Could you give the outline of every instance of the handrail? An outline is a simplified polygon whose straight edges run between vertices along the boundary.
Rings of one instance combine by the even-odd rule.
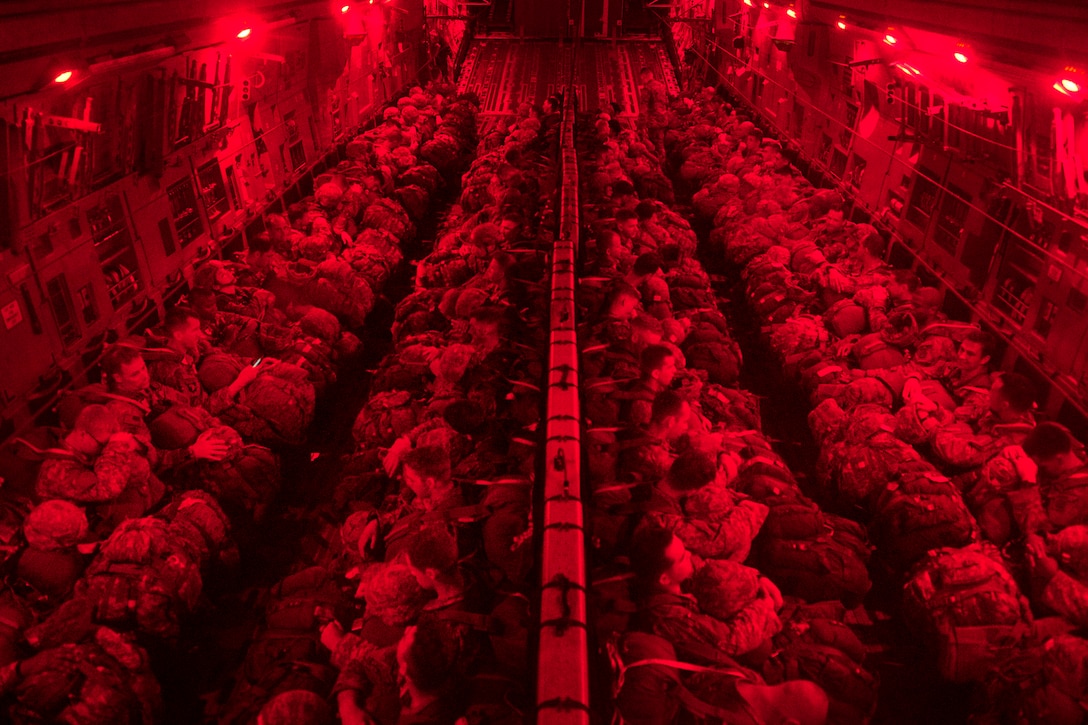
[[[561,186],[559,227],[552,254],[544,484],[540,568],[540,619],[537,658],[536,723],[586,725],[590,722],[587,604],[587,572],[583,505],[581,491],[581,421],[575,295],[575,265],[578,254],[578,178],[573,131],[575,104],[572,78],[568,80],[560,132],[560,170]]]

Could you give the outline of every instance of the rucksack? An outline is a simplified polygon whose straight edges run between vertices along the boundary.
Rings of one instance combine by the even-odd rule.
[[[958,489],[945,477],[927,466],[928,470],[923,470],[901,473],[897,480],[889,483],[879,496],[874,507],[874,516],[869,527],[870,536],[880,555],[898,572],[908,568],[928,551],[936,548],[965,546],[978,539],[978,527],[963,501]]]
[[[1013,578],[1000,561],[999,555],[992,547],[975,544],[962,548],[944,548],[929,552],[913,569],[904,587],[903,614],[906,623],[926,639],[936,660],[940,674],[951,682],[968,682],[981,680],[1000,656],[1018,647],[1029,631],[1032,620],[1031,610]]]
[[[810,601],[839,600],[850,607],[857,606],[871,587],[867,566],[870,550],[864,539],[864,533],[856,523],[826,514],[821,514],[823,532],[817,537],[805,539],[787,539],[761,534],[757,539],[754,547],[761,570],[786,593]]]

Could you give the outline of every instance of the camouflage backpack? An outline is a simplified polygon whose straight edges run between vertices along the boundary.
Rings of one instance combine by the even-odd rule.
[[[1028,603],[993,547],[974,544],[963,548],[943,548],[928,553],[913,569],[904,587],[903,613],[906,623],[924,636],[934,655],[940,672],[945,679],[955,682],[979,681],[1001,655],[1017,648],[1030,629],[1032,617]]]

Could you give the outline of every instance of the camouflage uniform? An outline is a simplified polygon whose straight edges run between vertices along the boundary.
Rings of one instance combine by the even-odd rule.
[[[85,642],[54,647],[0,670],[0,691],[3,695],[7,713],[13,723],[61,723],[71,725],[151,725],[158,720],[162,708],[159,687],[149,668],[147,653],[111,630],[101,628]]]
[[[73,451],[58,449],[51,453],[40,469],[36,485],[36,494],[43,499],[62,499],[83,504],[95,504],[95,513],[103,518],[105,525],[110,528],[121,520],[141,515],[163,496],[165,488],[152,472],[147,458],[130,449],[128,442],[110,441],[94,459]]]
[[[714,650],[723,655],[731,656],[742,655],[762,647],[782,627],[771,598],[759,598],[728,621],[722,621],[701,611],[693,596],[657,590],[640,605],[639,617],[643,630],[660,636],[674,643],[682,653],[687,649],[695,654],[696,659],[707,660]]]
[[[646,507],[646,522],[672,531],[691,552],[704,559],[726,559],[739,562],[746,560],[754,539],[767,515],[767,507],[754,501],[738,500],[739,496],[730,490],[711,484],[679,501],[656,486]]]

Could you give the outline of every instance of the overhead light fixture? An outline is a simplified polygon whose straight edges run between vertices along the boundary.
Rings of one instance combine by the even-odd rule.
[[[844,20],[840,19],[836,24],[837,28],[844,31],[846,30],[847,26]]]
[[[1068,91],[1063,87],[1061,83],[1056,82],[1052,85],[1053,89],[1066,96],[1070,95]]]
[[[342,14],[347,14],[350,10],[350,5],[343,5],[340,10]]]
[[[884,38],[884,42],[889,45],[894,46],[898,42],[896,37],[890,34],[886,34]]]
[[[1061,81],[1061,85],[1063,86],[1065,90],[1071,93],[1076,93],[1080,91],[1080,87],[1079,84],[1072,80],[1064,77]]]
[[[958,51],[953,54],[953,56],[956,60],[961,63],[967,63],[968,58],[963,52]]]
[[[769,2],[764,2],[763,4],[763,8],[765,9],[769,9],[770,7]]]
[[[797,15],[794,9],[791,8],[787,9],[786,14],[791,18],[796,19]]]
[[[244,40],[251,36],[252,28],[247,27],[239,31],[236,36],[239,39]]]
[[[54,82],[59,84],[63,84],[69,81],[73,76],[73,71],[69,70],[65,70],[57,75],[53,80]]]
[[[743,0],[745,5],[752,8],[753,4],[752,0]]]

